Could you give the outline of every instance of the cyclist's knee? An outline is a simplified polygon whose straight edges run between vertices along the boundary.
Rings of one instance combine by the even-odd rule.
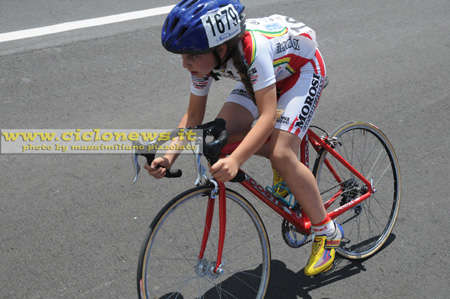
[[[269,158],[274,168],[278,171],[282,170],[287,167],[288,167],[297,161],[298,161],[296,155],[291,152],[291,151],[287,150],[285,151],[279,151],[271,152]]]
[[[252,115],[248,110],[241,106],[237,104],[233,103],[225,103],[220,112],[218,113],[217,118],[223,118],[226,122],[226,128],[229,134],[229,142],[236,142],[242,140],[250,130],[252,126],[254,119]]]
[[[229,134],[227,144],[230,144],[239,142],[243,140],[247,133],[243,133],[241,134]]]

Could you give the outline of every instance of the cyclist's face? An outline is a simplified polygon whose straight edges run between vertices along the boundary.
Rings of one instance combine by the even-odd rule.
[[[208,53],[204,54],[182,54],[183,63],[183,67],[187,69],[191,74],[197,77],[204,77],[215,67],[217,63],[215,58],[212,53]]]
[[[183,61],[183,67],[187,69],[191,74],[199,78],[207,76],[213,69],[217,64],[217,60],[212,52],[204,54],[181,54]],[[222,59],[225,55],[227,50],[227,45],[223,44],[216,49],[218,54]]]

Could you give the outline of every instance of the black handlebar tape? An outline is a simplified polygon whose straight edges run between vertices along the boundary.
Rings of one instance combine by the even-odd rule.
[[[170,178],[175,178],[180,177],[182,176],[182,172],[180,169],[171,171],[173,170],[166,169],[165,177]],[[150,166],[155,157],[155,154],[140,154],[143,156],[147,159],[147,162]],[[162,166],[158,165],[157,168],[159,168]]]
[[[245,173],[243,171],[239,170],[237,174],[234,178],[229,181],[231,182],[241,182],[245,181]]]

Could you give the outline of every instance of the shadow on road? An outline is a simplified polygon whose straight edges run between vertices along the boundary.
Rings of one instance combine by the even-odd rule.
[[[271,270],[269,284],[266,294],[266,299],[283,299],[312,298],[309,294],[311,291],[358,274],[366,270],[363,263],[370,258],[358,260],[351,260],[343,258],[337,255],[334,268],[321,276],[315,277],[308,277],[304,274],[303,269],[296,273],[286,267],[284,262],[277,260],[271,260]],[[261,265],[255,269],[237,273],[206,292],[201,298],[235,298],[234,295],[239,294],[240,298],[244,298],[249,299],[255,296],[254,289],[245,286],[256,286],[259,282],[259,276],[261,272]],[[160,298],[184,298],[183,294],[178,292],[171,292]],[[381,252],[395,240],[395,235],[391,234],[384,245],[377,254]],[[216,284],[211,280],[212,285]]]
[[[269,299],[281,299],[312,298],[309,294],[311,291],[358,274],[367,270],[364,266],[364,262],[372,257],[360,260],[351,260],[343,258],[338,255],[336,257],[334,269],[321,276],[315,277],[309,277],[304,274],[303,269],[296,273],[291,270],[286,268],[286,264],[278,260],[272,260],[271,265],[271,276],[268,290],[266,296]],[[374,256],[380,253],[395,240],[395,235],[391,234],[383,246]]]

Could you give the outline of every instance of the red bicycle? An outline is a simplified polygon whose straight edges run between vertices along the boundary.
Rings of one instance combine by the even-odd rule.
[[[199,154],[197,154],[197,187],[188,190],[173,198],[158,214],[151,224],[140,253],[137,277],[139,298],[264,298],[269,281],[271,256],[268,236],[262,220],[255,209],[246,198],[212,178],[206,176]],[[346,234],[337,252],[348,259],[361,259],[371,256],[383,246],[392,230],[398,214],[401,196],[401,183],[398,161],[392,146],[384,134],[374,125],[361,122],[353,122],[342,125],[332,134],[321,137],[315,132],[320,128],[311,127],[302,143],[300,157],[302,162],[309,167],[309,145],[317,152],[313,169],[325,206],[330,217],[342,225]],[[300,206],[290,194],[285,200],[266,188],[241,169],[234,181],[240,184],[283,218],[282,225],[283,238],[288,246],[297,248],[305,244],[311,234],[310,221]],[[232,153],[233,148],[226,146],[227,134],[224,121],[219,119],[196,128],[203,129],[204,137],[214,136],[214,141],[204,143],[204,155],[212,164],[221,156]],[[134,157],[137,178],[139,167],[136,153]],[[181,173],[168,172],[167,176],[180,176]],[[151,163],[154,154],[146,157]]]

